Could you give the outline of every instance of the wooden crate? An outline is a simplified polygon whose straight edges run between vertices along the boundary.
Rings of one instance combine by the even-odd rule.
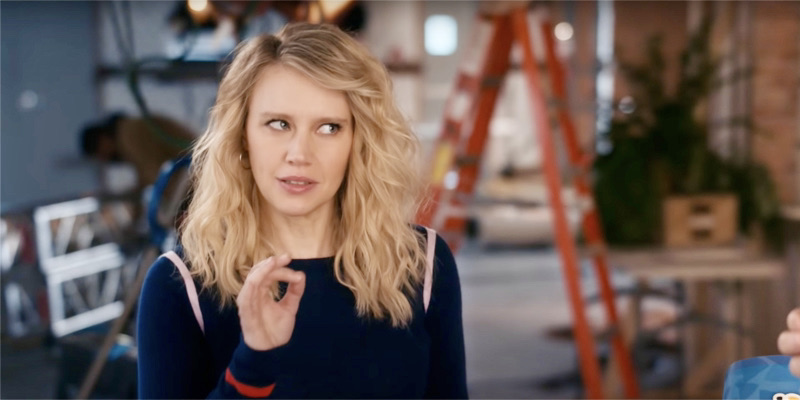
[[[738,227],[738,200],[734,194],[711,194],[709,195],[683,196],[671,196],[666,199],[663,206],[664,244],[669,247],[686,247],[731,244],[736,238]]]

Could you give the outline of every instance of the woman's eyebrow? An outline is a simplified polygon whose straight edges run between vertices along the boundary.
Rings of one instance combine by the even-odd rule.
[[[349,118],[327,117],[321,117],[323,118],[319,118],[315,121],[318,123],[335,123],[343,126],[349,124],[350,119]]]
[[[291,119],[291,116],[287,114],[267,111],[258,114],[259,116],[263,118],[284,119]]]
[[[340,125],[344,125],[349,124],[350,118],[335,117],[331,116],[322,116],[324,117],[319,117],[312,120],[316,123],[335,123]],[[258,114],[260,117],[264,118],[281,119],[290,120],[297,119],[290,115],[285,113],[265,111]]]

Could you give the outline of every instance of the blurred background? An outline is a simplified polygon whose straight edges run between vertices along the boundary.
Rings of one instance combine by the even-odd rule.
[[[800,304],[800,1],[558,1],[538,2],[408,1],[4,1],[0,2],[0,114],[0,270],[1,398],[132,398],[136,396],[135,302],[140,278],[156,255],[174,245],[174,221],[186,191],[184,149],[204,131],[222,69],[236,43],[296,20],[329,21],[349,30],[385,63],[393,78],[396,99],[423,144],[423,171],[431,172],[440,204],[458,206],[457,218],[434,209],[428,222],[453,244],[461,278],[469,392],[474,398],[580,398],[590,396],[581,367],[591,359],[607,397],[621,398],[630,379],[618,366],[630,365],[641,398],[720,398],[726,369],[734,360],[777,353],[775,342],[790,309]],[[472,101],[455,82],[472,64],[488,62],[486,26],[478,14],[502,16],[519,7],[526,11],[535,62],[526,65],[523,48],[514,44],[491,118],[487,118],[486,142],[470,154],[463,145],[481,121],[468,112],[456,142],[439,141],[459,96]],[[539,75],[540,93],[528,89],[532,71]],[[632,357],[628,365],[614,352],[616,342]],[[592,354],[576,351],[576,343],[589,339]],[[570,162],[571,150],[587,155],[580,164]],[[533,98],[546,106],[546,114],[535,112]],[[574,132],[574,147],[563,143]],[[474,181],[463,171],[474,167]]]

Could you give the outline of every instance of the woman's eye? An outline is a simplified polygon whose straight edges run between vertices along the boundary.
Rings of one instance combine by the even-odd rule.
[[[270,127],[277,130],[287,130],[289,129],[289,125],[286,121],[282,120],[271,120],[266,124]]]
[[[329,123],[321,126],[320,131],[321,133],[326,134],[333,134],[339,131],[340,127],[338,124],[333,123]]]

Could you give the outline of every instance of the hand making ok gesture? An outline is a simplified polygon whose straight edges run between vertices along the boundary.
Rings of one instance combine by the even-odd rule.
[[[278,257],[271,257],[256,264],[247,275],[243,287],[236,299],[242,331],[243,338],[248,347],[258,351],[269,350],[286,344],[291,337],[295,324],[295,318],[305,286],[305,274],[286,267],[291,260],[286,254]],[[276,301],[271,290],[275,282],[285,282],[289,283],[286,293],[281,300]]]

